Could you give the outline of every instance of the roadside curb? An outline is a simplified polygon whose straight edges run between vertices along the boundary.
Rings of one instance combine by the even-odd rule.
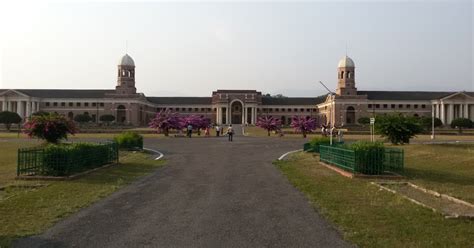
[[[143,147],[145,148],[142,148],[143,150],[148,151],[153,153],[158,154],[158,158],[157,156],[154,160],[159,160],[164,157],[164,154],[159,151],[153,149],[147,148]]]
[[[297,149],[299,150],[295,150],[287,152],[282,155],[278,158],[279,161],[283,160],[287,155],[294,153],[303,151],[303,149]]]

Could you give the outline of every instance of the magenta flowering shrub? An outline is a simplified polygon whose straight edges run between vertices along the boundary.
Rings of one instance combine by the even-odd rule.
[[[315,119],[308,116],[304,117],[305,116],[294,116],[292,119],[291,123],[291,127],[292,127],[296,130],[294,131],[300,132],[302,133],[304,138],[306,138],[307,133],[309,133],[316,129],[316,121]]]
[[[267,130],[269,137],[271,131],[276,131],[280,130],[282,125],[281,120],[282,119],[275,118],[271,116],[261,116],[263,117],[259,117],[256,123],[256,126],[264,129]]]
[[[149,127],[157,130],[158,133],[164,133],[166,137],[167,135],[168,137],[170,129],[181,130],[184,126],[184,122],[183,124],[182,119],[179,115],[179,114],[170,110],[162,110],[156,114],[155,118],[152,119],[149,123]]]
[[[40,115],[35,115],[30,118],[24,125],[24,132],[30,137],[34,137],[45,140],[49,143],[57,144],[63,139],[67,139],[68,134],[74,135],[78,131],[76,128],[74,123],[63,116],[55,113],[50,113],[46,114]]]
[[[149,127],[157,130],[158,133],[163,133],[168,136],[170,130],[181,130],[189,125],[192,125],[193,129],[199,130],[210,126],[211,121],[203,116],[191,115],[186,116],[182,116],[177,113],[170,110],[162,110],[156,114],[155,118],[152,119],[149,124]]]

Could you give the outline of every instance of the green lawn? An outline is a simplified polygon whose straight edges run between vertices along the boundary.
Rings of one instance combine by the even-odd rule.
[[[61,219],[97,201],[136,179],[152,172],[157,168],[163,165],[165,161],[156,161],[151,159],[149,155],[142,153],[131,153],[127,152],[122,154],[120,165],[113,166],[99,170],[78,179],[69,181],[37,181],[48,186],[28,190],[24,189],[9,189],[5,198],[0,201],[0,247],[9,246],[12,240],[24,236],[37,234],[43,231]],[[5,154],[4,150],[2,150],[2,159]]]
[[[316,209],[325,216],[342,231],[345,239],[362,247],[474,247],[474,224],[473,220],[446,219],[441,215],[414,204],[402,197],[380,189],[370,184],[370,180],[364,179],[350,179],[342,176],[318,164],[320,157],[305,153],[297,153],[285,161],[277,161],[276,165],[295,187],[304,193]],[[473,203],[474,191],[473,185],[474,179],[474,166],[473,146],[410,145],[402,147],[406,150],[406,174],[412,182],[436,190],[469,200]]]

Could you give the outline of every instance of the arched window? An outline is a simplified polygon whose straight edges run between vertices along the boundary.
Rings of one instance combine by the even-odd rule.
[[[345,78],[344,77],[344,71],[342,71],[341,74],[341,79]]]
[[[349,72],[351,71],[347,72],[347,78],[349,78],[350,80],[351,76],[351,72]]]

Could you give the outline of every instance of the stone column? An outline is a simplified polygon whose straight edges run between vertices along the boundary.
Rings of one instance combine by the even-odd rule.
[[[449,104],[448,117],[447,124],[450,125],[454,117],[454,104]]]
[[[469,118],[469,106],[468,104],[464,104],[464,109],[463,118]]]
[[[18,115],[22,118],[24,117],[23,108],[23,101],[17,101],[17,111]]]
[[[247,109],[245,105],[243,105],[242,112],[242,124],[243,124],[245,125],[247,121]]]
[[[226,109],[226,123],[224,124],[231,124],[231,122],[230,117],[231,113],[229,105]]]
[[[441,116],[440,118],[443,124],[446,125],[447,125],[445,117],[445,108],[444,103],[441,103]]]
[[[30,117],[31,113],[31,101],[27,101],[26,104],[26,117]]]
[[[255,109],[253,106],[251,109],[251,119],[250,124],[253,124],[251,125],[255,124],[255,118],[254,120],[255,115],[254,117],[255,113]]]
[[[7,111],[7,101],[5,100],[3,100],[2,109],[2,111]]]
[[[12,107],[12,102],[11,101],[7,101],[7,111],[13,112],[12,111],[13,108]]]
[[[440,111],[440,104],[438,103],[436,104],[437,108],[437,116],[435,117],[440,118],[441,118]]]
[[[216,116],[215,123],[218,124],[219,124],[219,108],[216,108]]]

